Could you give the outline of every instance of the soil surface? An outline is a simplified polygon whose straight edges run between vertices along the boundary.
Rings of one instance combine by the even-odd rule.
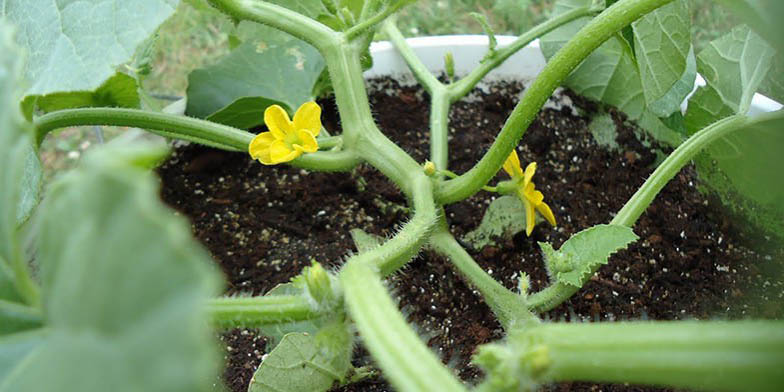
[[[169,161],[158,170],[163,182],[162,199],[192,220],[194,234],[204,243],[227,276],[227,294],[244,293],[262,294],[299,273],[313,258],[337,270],[348,253],[356,250],[348,231],[353,228],[388,237],[407,219],[404,197],[372,167],[362,166],[349,173],[315,173],[284,166],[266,167],[241,153],[229,153],[195,145],[179,146]],[[572,322],[582,321],[780,318],[784,312],[784,279],[781,273],[782,250],[771,247],[748,248],[742,221],[724,216],[716,200],[699,192],[694,170],[687,167],[666,186],[633,229],[641,240],[619,252],[572,299],[542,316],[548,320]],[[470,253],[483,268],[509,288],[516,288],[520,270],[529,274],[534,291],[546,287],[548,280],[537,241],[549,241],[557,248],[574,233],[593,225],[608,222],[652,171],[661,150],[632,125],[620,113],[577,97],[567,91],[552,97],[552,108],[543,110],[525,134],[518,151],[523,163],[538,161],[535,182],[558,219],[557,229],[540,223],[529,238],[523,233]],[[476,346],[502,338],[500,326],[477,293],[466,284],[445,259],[426,250],[388,282],[404,313],[430,347],[467,382],[478,381],[482,372],[468,363]],[[450,170],[460,173],[469,169],[485,152],[513,107],[522,86],[503,82],[454,105],[450,115]],[[372,104],[381,130],[419,161],[427,159],[429,133],[424,129],[429,115],[427,95],[415,87],[402,87],[392,80],[372,80]],[[253,330],[236,330],[220,335],[226,346],[225,382],[232,391],[244,391],[267,350],[266,339]],[[481,192],[465,201],[445,207],[452,231],[458,239],[477,227],[494,194]],[[590,114],[607,109],[618,129],[616,149],[598,146],[588,129]],[[625,385],[597,385],[586,383],[562,383],[544,387],[548,390],[622,391],[659,390]],[[381,376],[335,390],[348,391],[391,391]],[[325,100],[323,120],[328,129],[339,129],[334,103]],[[373,363],[360,344],[355,353],[355,366]],[[578,109],[557,106],[572,101]]]

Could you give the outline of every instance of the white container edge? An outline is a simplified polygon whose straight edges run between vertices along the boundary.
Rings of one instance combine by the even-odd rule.
[[[488,38],[484,35],[447,35],[410,38],[406,41],[429,70],[437,74],[444,71],[444,55],[448,52],[452,52],[455,65],[455,73],[459,76],[465,75],[479,65],[481,59],[485,56],[488,45]],[[544,68],[546,61],[539,46],[539,41],[535,40],[512,56],[485,77],[484,81],[492,81],[516,79],[528,83]],[[373,67],[365,72],[365,78],[371,78],[391,75],[414,82],[413,76],[405,62],[389,41],[373,42],[370,49],[374,59]],[[748,114],[773,111],[782,109],[782,104],[760,94],[755,94]],[[499,47],[507,46],[515,40],[515,36],[496,36]],[[704,79],[698,74],[694,89],[705,84]],[[685,109],[686,101],[681,109]]]

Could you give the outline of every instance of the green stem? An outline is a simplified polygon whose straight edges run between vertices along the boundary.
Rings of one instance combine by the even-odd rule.
[[[216,8],[238,20],[249,20],[270,26],[290,34],[311,44],[321,52],[328,50],[338,41],[339,34],[328,27],[315,20],[283,7],[267,2],[255,0],[207,0]]]
[[[478,290],[488,305],[498,318],[504,328],[507,329],[524,321],[531,321],[536,319],[527,308],[524,297],[520,296],[509,290],[497,281],[480,267],[468,253],[454,238],[447,230],[443,220],[442,227],[431,236],[430,243],[431,247],[439,253],[447,257],[466,279],[473,286]]]
[[[415,189],[413,198],[414,216],[394,237],[377,248],[357,255],[366,263],[374,264],[381,276],[386,276],[400,269],[416,254],[427,241],[433,228],[437,221],[437,213],[432,196],[432,184],[428,177],[422,174],[413,181]]]
[[[671,153],[657,168],[645,182],[626,203],[610,223],[632,227],[640,216],[670,179],[695,156],[714,141],[732,132],[763,122],[784,119],[784,112],[779,111],[767,113],[753,117],[738,115],[726,118],[716,122],[694,134]],[[530,297],[529,305],[533,311],[539,312],[547,311],[561,304],[580,289],[574,286],[556,282]],[[598,265],[592,272],[596,272]]]
[[[407,64],[414,76],[426,90],[432,94],[434,89],[444,86],[427,68],[416,55],[407,43],[405,38],[395,24],[395,20],[391,18],[383,23],[382,30],[388,35],[389,39]]]
[[[271,296],[245,297],[225,297],[210,300],[207,305],[207,309],[213,324],[218,328],[227,329],[239,327],[246,328],[254,328],[265,325],[285,323],[312,319],[321,316],[306,298],[293,295],[275,295]]]
[[[453,103],[468,94],[487,74],[505,61],[511,56],[527,45],[535,39],[542,36],[555,29],[576,19],[594,14],[601,10],[591,6],[586,6],[573,9],[558,15],[540,24],[525,32],[509,45],[501,49],[495,51],[494,55],[484,61],[476,68],[471,71],[467,76],[448,86],[451,100]]]
[[[536,328],[530,329],[509,339],[529,348],[544,347],[547,365],[541,376],[541,381],[566,381],[617,382],[660,385],[681,388],[721,391],[784,391],[784,321],[766,321],[700,322],[675,322],[569,323],[543,324]]]
[[[374,122],[367,96],[360,60],[360,54],[363,49],[357,41],[351,43],[343,41],[332,50],[323,53],[333,85],[337,104],[342,124],[344,145],[350,150],[355,151],[357,155],[380,171],[392,181],[408,196],[412,195],[413,177],[420,174],[422,170],[418,163],[400,148],[383,135]]]
[[[496,174],[512,150],[518,143],[523,134],[552,93],[572,71],[581,62],[612,35],[643,15],[674,0],[620,0],[608,8],[585,26],[562,48],[550,60],[531,86],[526,89],[522,98],[510,115],[490,149],[474,167],[459,177],[445,182],[437,189],[436,200],[442,204],[452,203],[466,198],[474,194]]]
[[[440,85],[431,90],[430,134],[430,160],[435,164],[437,169],[444,170],[448,169],[448,137],[449,115],[450,104],[447,90]]]
[[[0,335],[41,327],[43,324],[43,316],[40,308],[23,305],[18,303],[0,299],[0,320],[3,320],[3,324],[0,327]]]
[[[73,126],[94,125],[104,125],[134,127],[146,129],[154,133],[167,137],[187,140],[228,150],[239,151],[247,151],[249,143],[255,135],[238,129],[203,120],[171,114],[133,109],[113,108],[84,108],[62,110],[46,114],[34,120],[37,143],[41,142],[47,133],[55,129]]]
[[[360,157],[351,150],[342,150],[340,151],[321,151],[314,153],[304,154],[289,163],[292,166],[313,171],[328,172],[343,172],[350,171],[362,161]]]
[[[386,290],[379,276],[369,264],[350,260],[340,273],[341,280],[349,313],[373,358],[382,369],[386,378],[397,390],[410,392],[451,391],[462,391],[466,390],[451,373],[427,347],[406,322]]]
[[[382,12],[376,13],[369,18],[352,27],[344,33],[348,40],[353,39],[362,34],[367,30],[383,21],[402,7],[406,3],[402,1],[398,1],[392,5],[386,7]]]

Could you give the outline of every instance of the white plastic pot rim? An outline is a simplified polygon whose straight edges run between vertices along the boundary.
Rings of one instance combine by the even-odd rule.
[[[444,55],[450,51],[453,55],[456,75],[461,76],[467,74],[478,65],[487,52],[488,38],[484,35],[448,35],[440,36],[409,38],[407,42],[429,70],[437,74],[444,71]],[[546,62],[539,45],[540,41],[536,40],[516,53],[486,76],[485,81],[509,80],[513,79],[525,82],[532,81],[544,67]],[[370,49],[374,59],[373,67],[366,72],[365,76],[369,78],[385,76],[393,76],[407,80],[413,81],[413,77],[405,62],[390,42],[373,42]],[[749,114],[774,111],[782,108],[782,104],[760,94],[754,94]],[[496,36],[499,48],[512,43],[518,37],[510,36]],[[705,81],[701,76],[697,75],[695,90],[700,86],[705,86]]]

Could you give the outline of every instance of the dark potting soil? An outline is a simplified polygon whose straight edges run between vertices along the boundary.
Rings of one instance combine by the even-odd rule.
[[[229,153],[195,145],[179,146],[170,160],[159,169],[163,184],[162,199],[192,220],[194,234],[209,249],[227,277],[227,294],[244,293],[262,294],[299,273],[313,258],[337,270],[349,252],[356,251],[348,231],[353,228],[388,237],[407,219],[402,194],[372,167],[362,166],[349,173],[315,173],[285,166],[266,167],[241,153]],[[616,255],[572,299],[542,316],[549,320],[571,322],[585,321],[780,318],[784,312],[784,276],[780,273],[784,252],[774,247],[764,252],[749,249],[742,221],[727,217],[714,199],[699,192],[695,171],[688,166],[664,188],[633,229],[641,239]],[[652,171],[657,158],[657,144],[638,141],[646,137],[618,113],[566,92],[551,98],[552,108],[543,110],[525,134],[518,151],[523,163],[538,161],[535,182],[556,215],[558,226],[538,225],[530,238],[523,233],[471,253],[482,267],[509,288],[516,288],[520,270],[529,274],[534,291],[547,286],[547,277],[537,241],[549,241],[557,248],[574,233],[593,225],[608,222]],[[390,288],[409,321],[437,355],[468,383],[479,380],[481,371],[468,363],[476,346],[502,338],[502,330],[488,307],[443,258],[425,250],[389,281]],[[484,153],[514,106],[522,86],[503,82],[454,105],[450,115],[450,169],[459,173],[468,170]],[[371,101],[379,127],[421,163],[428,155],[428,96],[421,90],[386,79],[373,81]],[[266,339],[253,330],[234,330],[220,336],[226,347],[225,384],[233,391],[244,391],[267,350]],[[452,231],[458,239],[477,227],[494,194],[481,192],[467,200],[445,207]],[[590,114],[607,109],[618,129],[616,150],[597,145],[589,130]],[[580,390],[629,391],[661,389],[619,385],[597,385],[586,383],[558,383],[544,388],[559,391]],[[348,391],[390,391],[390,386],[379,376],[335,390]],[[334,103],[325,100],[323,119],[328,129],[339,129]],[[355,354],[355,366],[373,364],[360,343]],[[578,109],[560,107],[562,102],[573,102]]]

